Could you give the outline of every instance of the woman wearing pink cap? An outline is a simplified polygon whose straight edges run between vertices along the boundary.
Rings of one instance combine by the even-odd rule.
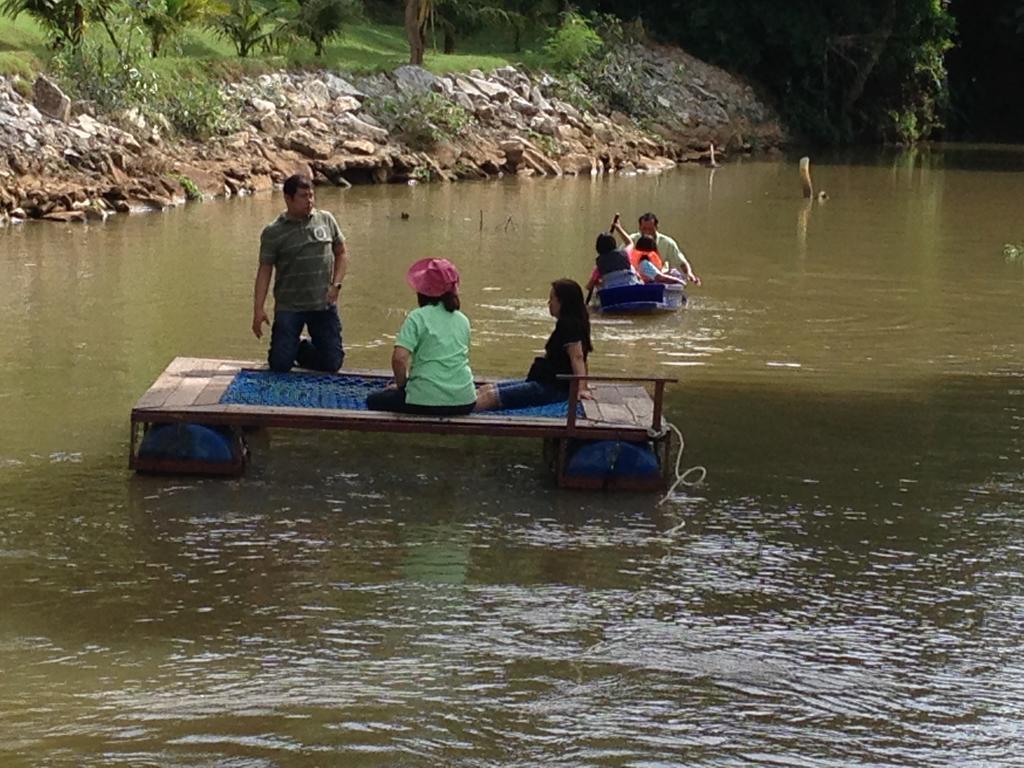
[[[431,415],[460,415],[472,412],[476,399],[474,381],[468,360],[470,341],[470,322],[461,311],[458,293],[459,275],[454,265],[446,259],[427,258],[415,262],[408,270],[406,280],[417,294],[419,307],[408,314],[397,336],[392,356],[393,384],[367,396],[367,409]]]

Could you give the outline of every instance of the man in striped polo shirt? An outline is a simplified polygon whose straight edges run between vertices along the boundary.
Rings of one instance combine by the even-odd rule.
[[[340,369],[344,356],[341,322],[337,304],[348,264],[348,256],[343,236],[332,213],[313,208],[315,197],[311,179],[301,175],[292,175],[283,184],[286,211],[262,231],[258,268],[255,284],[252,330],[257,338],[262,338],[264,325],[270,322],[264,306],[273,274],[275,304],[268,362],[272,370],[285,373],[296,364],[307,369],[334,372]],[[307,328],[310,338],[301,338],[303,327]]]

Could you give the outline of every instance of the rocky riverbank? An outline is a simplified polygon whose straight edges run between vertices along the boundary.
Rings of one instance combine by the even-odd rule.
[[[777,147],[787,140],[778,115],[755,95],[751,86],[674,48],[645,51],[643,88],[655,108],[641,121],[621,112],[599,113],[573,94],[567,83],[547,74],[533,75],[511,67],[438,77],[420,68],[404,66],[388,74],[349,78],[332,72],[274,73],[222,84],[222,92],[236,125],[233,133],[199,142],[174,139],[165,123],[130,112],[117,115],[93,115],[89,105],[72,103],[50,80],[40,76],[28,94],[24,85],[0,78],[0,222],[38,219],[65,222],[101,221],[110,213],[163,209],[190,200],[268,191],[295,171],[310,175],[317,183],[335,185],[490,178],[504,176],[659,172],[680,162],[706,161],[712,142],[723,155]],[[444,126],[432,124],[432,109],[457,118]]]

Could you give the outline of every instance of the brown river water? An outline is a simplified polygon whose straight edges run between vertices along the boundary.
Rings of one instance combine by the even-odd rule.
[[[651,176],[318,190],[319,204],[337,214],[354,256],[342,303],[348,366],[386,368],[394,335],[413,298],[402,278],[406,265],[423,255],[446,255],[462,269],[464,308],[474,324],[473,366],[479,374],[521,376],[552,326],[544,305],[550,279],[589,274],[594,236],[618,210],[628,220],[654,209],[705,280],[686,309],[672,316],[595,321],[594,372],[674,375],[666,413],[688,438],[682,466],[705,465],[709,478],[658,508],[657,497],[556,491],[543,472],[540,446],[530,441],[277,431],[255,437],[253,465],[242,479],[146,478],[126,470],[129,408],[174,356],[261,358],[266,349],[248,330],[259,231],[281,209],[280,193],[117,219],[86,227],[21,225],[0,235],[0,680],[0,766],[752,766],[1020,766],[1024,746],[1024,264],[1006,260],[1002,244],[1024,240],[1024,148],[925,147],[908,153],[817,158],[813,174],[830,199],[809,205],[800,198],[796,161],[745,161]]]

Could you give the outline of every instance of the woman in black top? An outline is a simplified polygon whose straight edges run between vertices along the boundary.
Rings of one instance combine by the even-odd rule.
[[[567,400],[569,390],[569,379],[558,379],[559,375],[585,376],[587,372],[587,357],[592,350],[589,317],[580,285],[571,279],[559,279],[552,283],[548,302],[549,312],[557,320],[555,328],[545,345],[545,356],[536,358],[525,379],[500,382],[480,388],[477,393],[476,410],[515,409],[534,407]],[[591,397],[585,381],[581,381],[579,390],[581,398],[587,399]]]

